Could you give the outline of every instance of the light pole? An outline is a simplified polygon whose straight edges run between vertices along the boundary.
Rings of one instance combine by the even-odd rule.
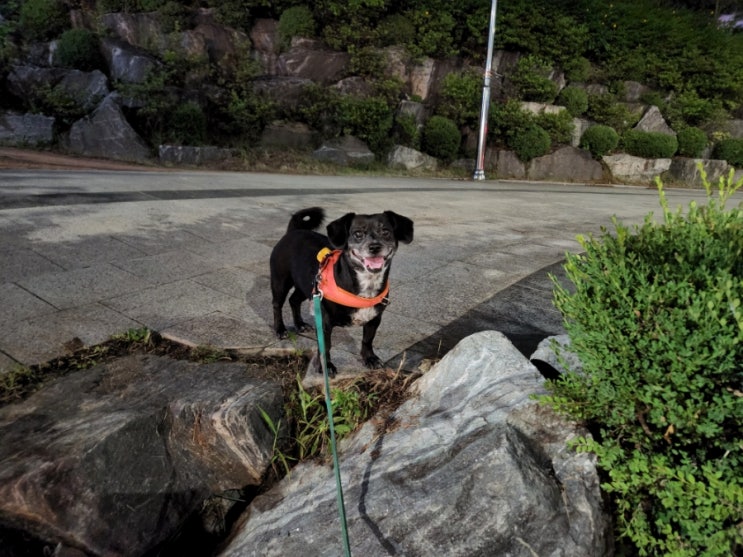
[[[486,143],[488,114],[490,101],[490,85],[492,73],[492,62],[496,20],[497,0],[492,0],[489,29],[488,45],[481,106],[478,145],[478,150],[476,162],[476,166],[473,177],[474,180],[485,180],[484,167],[485,149]]]

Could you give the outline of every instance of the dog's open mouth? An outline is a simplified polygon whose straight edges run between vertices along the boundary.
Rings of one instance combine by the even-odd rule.
[[[386,260],[383,256],[375,256],[373,257],[366,257],[362,259],[363,262],[366,268],[371,271],[378,271],[382,270],[385,264]]]

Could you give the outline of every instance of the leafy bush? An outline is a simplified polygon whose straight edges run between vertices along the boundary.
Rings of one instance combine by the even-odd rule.
[[[729,138],[722,140],[715,144],[713,151],[713,156],[718,159],[725,160],[730,164],[738,168],[743,168],[743,139]]]
[[[459,54],[453,42],[454,35],[453,31],[457,24],[451,12],[439,9],[438,7],[420,6],[415,3],[416,7],[406,14],[415,28],[415,43],[406,45],[414,57],[428,56],[436,58],[442,58]]]
[[[381,20],[377,28],[377,41],[378,45],[384,47],[394,45],[403,45],[412,44],[415,39],[415,27],[408,17],[402,14],[393,14]]]
[[[614,150],[619,145],[619,135],[612,127],[599,124],[590,127],[586,129],[581,138],[580,143],[580,147],[589,151],[593,157],[598,159]]]
[[[563,89],[558,96],[556,103],[567,108],[568,111],[572,116],[577,117],[585,113],[588,108],[588,95],[584,89],[572,86],[568,86]]]
[[[515,100],[510,100],[504,104],[498,103],[494,103],[489,111],[488,128],[488,133],[496,143],[497,142],[508,144],[513,136],[524,131],[535,123],[534,115],[530,112],[522,110],[520,102]]]
[[[520,98],[527,101],[550,103],[556,98],[558,90],[557,85],[552,81],[548,77],[551,70],[551,66],[547,61],[533,55],[529,55],[522,58],[518,61],[517,66],[511,78],[512,82],[518,90]]]
[[[701,156],[708,144],[707,135],[703,130],[695,127],[687,127],[680,130],[677,135],[678,147],[678,154],[681,156],[695,158]]]
[[[205,142],[207,125],[206,117],[200,105],[194,102],[187,102],[178,105],[169,115],[168,120],[168,124],[165,130],[165,141],[171,143],[183,145],[201,145]]]
[[[344,134],[353,135],[366,142],[370,149],[377,154],[383,153],[391,143],[390,133],[393,125],[393,113],[384,99],[376,97],[368,98],[357,98],[349,96],[341,97],[339,108],[339,126]]]
[[[582,56],[577,57],[572,57],[562,63],[566,80],[570,82],[584,82],[588,80],[591,72],[591,64],[589,60]]]
[[[542,156],[549,152],[551,145],[551,139],[549,133],[541,127],[536,124],[532,124],[525,129],[514,134],[508,141],[508,145],[516,154],[521,161],[528,161],[536,157]]]
[[[612,498],[619,535],[630,541],[642,555],[727,556],[735,554],[743,540],[740,522],[743,515],[743,403],[741,366],[743,351],[743,208],[725,209],[726,202],[743,181],[721,180],[717,199],[702,172],[708,204],[691,203],[687,211],[671,211],[658,180],[663,216],[661,223],[651,215],[632,230],[615,220],[613,232],[604,231],[600,237],[579,238],[584,253],[568,255],[565,269],[572,288],[556,284],[555,304],[562,314],[571,341],[570,350],[580,358],[581,370],[570,370],[558,380],[546,383],[550,394],[542,400],[559,411],[594,425],[597,438],[582,438],[576,448],[595,453],[606,477],[602,487]]]
[[[59,39],[56,52],[57,61],[62,66],[87,71],[98,69],[105,67],[105,63],[99,49],[99,42],[97,37],[93,33],[86,29],[82,28],[77,28],[64,31]]]
[[[417,150],[420,148],[421,134],[415,116],[411,114],[398,114],[395,118],[394,132],[397,143]]]
[[[380,50],[369,47],[364,47],[358,48],[352,47],[348,50],[351,55],[347,72],[353,75],[374,78],[385,74],[387,60],[384,55]]]
[[[21,6],[19,16],[19,25],[20,29],[25,36],[32,40],[46,40],[54,38],[66,28],[70,27],[69,17],[63,3],[59,0],[25,0]]]
[[[664,134],[657,132],[647,132],[636,130],[627,130],[622,137],[622,142],[624,150],[629,154],[640,157],[649,158],[669,158],[673,156],[678,149],[678,141],[675,136]]]
[[[460,131],[455,122],[445,117],[438,115],[434,115],[425,124],[422,135],[422,147],[424,151],[430,155],[443,160],[447,162],[452,160],[457,156],[461,140],[461,136]]]
[[[462,72],[453,72],[446,75],[442,83],[439,104],[437,108],[437,113],[451,119],[460,126],[477,126],[481,105],[482,78],[478,72],[472,71],[464,71]]]
[[[299,36],[306,37],[314,37],[316,24],[311,10],[307,6],[301,5],[291,7],[285,10],[280,16],[277,29],[279,36],[281,48],[286,49],[290,46],[292,38]]]
[[[631,113],[629,109],[624,105],[617,102],[614,96],[610,94],[588,95],[588,109],[585,114],[592,120],[599,124],[603,124],[612,127],[620,134],[638,121],[639,117]]]
[[[534,120],[537,125],[547,131],[553,144],[568,144],[571,142],[574,129],[573,118],[567,110],[562,110],[556,113],[551,113],[543,112],[535,116]]]

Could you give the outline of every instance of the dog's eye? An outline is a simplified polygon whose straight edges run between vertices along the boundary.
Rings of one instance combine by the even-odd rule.
[[[392,236],[392,232],[388,229],[383,229],[381,232],[381,236],[386,240],[390,239]]]
[[[364,236],[364,233],[361,231],[357,230],[352,233],[354,240],[359,241],[363,240]]]

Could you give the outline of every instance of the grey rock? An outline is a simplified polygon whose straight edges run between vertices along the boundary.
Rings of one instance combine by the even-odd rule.
[[[111,38],[102,38],[101,43],[101,48],[109,69],[109,73],[112,79],[127,83],[141,83],[146,80],[151,70],[158,66],[158,62],[154,57],[122,40]]]
[[[329,162],[343,166],[366,165],[374,162],[375,158],[374,154],[364,142],[352,136],[344,136],[339,138],[329,140],[325,142],[316,150],[312,154],[313,158],[323,161]]]
[[[12,112],[0,112],[0,144],[20,146],[48,144],[52,142],[54,138],[54,128],[55,118],[37,114],[20,114]]]
[[[674,157],[667,172],[663,177],[664,181],[677,182],[689,186],[702,188],[702,183],[698,165],[701,164],[702,170],[706,173],[709,183],[716,185],[721,177],[727,177],[731,166],[726,161],[711,159],[697,159],[681,157]]]
[[[262,146],[273,147],[282,147],[301,150],[306,150],[312,147],[315,135],[307,125],[301,122],[293,122],[275,121],[266,126],[262,133],[260,142]]]
[[[115,92],[108,95],[91,115],[73,123],[66,141],[66,147],[69,152],[80,155],[105,158],[135,162],[144,162],[150,159],[150,149],[127,122],[118,104],[118,96]]]
[[[626,102],[635,103],[639,102],[644,94],[651,92],[650,88],[643,84],[635,81],[623,81],[624,89],[624,94],[622,100]]]
[[[387,155],[387,165],[391,168],[410,170],[420,169],[421,170],[436,170],[437,166],[437,160],[429,155],[408,147],[400,145],[395,145]]]
[[[551,180],[567,182],[598,182],[604,180],[604,172],[601,163],[593,159],[587,151],[569,146],[565,146],[550,154],[532,159],[527,166],[527,176],[533,180]]]
[[[521,102],[521,108],[523,111],[538,115],[543,113],[548,114],[558,114],[567,109],[563,106],[543,103],[531,102]]]
[[[676,134],[666,122],[661,113],[659,108],[655,106],[650,106],[640,120],[633,129],[641,131],[661,133],[663,134],[676,136]]]
[[[40,67],[32,65],[15,65],[11,67],[6,79],[7,87],[8,92],[19,99],[26,101],[37,96],[39,89],[46,87],[52,87],[57,84],[68,71],[60,68],[52,68]]]
[[[228,363],[200,364],[153,356],[131,356],[60,378],[22,402],[0,408],[0,522],[2,526],[26,530],[47,543],[75,547],[90,555],[144,555],[177,531],[189,515],[198,509],[211,494],[258,484],[270,464],[273,438],[257,410],[262,407],[275,421],[281,416],[283,400],[279,385],[246,376],[244,365]]]
[[[352,554],[359,555],[405,555],[410,557],[434,555],[596,556],[609,554],[610,526],[604,514],[594,458],[567,448],[567,441],[586,432],[562,419],[529,397],[543,392],[543,380],[534,367],[498,332],[486,331],[465,338],[450,353],[413,385],[413,396],[396,411],[382,430],[369,423],[342,445],[340,466]],[[302,555],[308,557],[340,554],[341,542],[332,469],[316,464],[304,464],[295,468],[290,476],[251,504],[221,557]]]
[[[631,183],[632,184],[652,184],[655,178],[670,168],[672,159],[647,159],[625,154],[617,154],[615,155],[606,155],[602,157],[602,161],[606,164],[612,177],[615,181]]]
[[[108,79],[101,71],[97,70],[90,72],[84,72],[77,70],[70,70],[63,75],[56,87],[75,100],[85,110],[90,111],[94,109],[100,102],[104,98],[109,94]]]
[[[526,165],[519,159],[513,151],[501,149],[487,149],[485,159],[485,168],[494,170],[497,178],[502,179],[526,179],[527,175]]]
[[[743,138],[743,119],[731,119],[726,123],[725,128],[732,138]]]
[[[98,23],[108,36],[115,38],[136,47],[162,53],[169,45],[160,16],[155,12],[140,12],[136,13],[116,12],[102,13],[98,19]]]
[[[323,48],[320,42],[299,38],[294,38],[290,50],[281,54],[277,62],[277,74],[293,77],[306,78],[318,83],[327,85],[336,82],[341,79],[350,59],[350,54],[342,52],[332,51]]]
[[[578,148],[580,145],[580,141],[584,132],[590,127],[596,123],[593,121],[581,118],[573,118],[573,131],[571,139],[571,146]]]
[[[263,76],[252,81],[252,85],[255,92],[264,96],[269,99],[283,109],[288,110],[295,109],[304,97],[306,88],[314,83],[311,79],[299,77],[275,76]]]
[[[530,358],[531,362],[541,369],[540,364],[544,363],[550,366],[560,374],[564,374],[568,371],[576,372],[580,372],[582,368],[581,362],[578,358],[570,349],[570,337],[566,334],[548,337],[541,341]]]
[[[369,82],[362,77],[358,76],[352,76],[341,80],[331,86],[341,94],[360,98],[371,97],[374,93],[374,89],[373,84]]]
[[[255,22],[249,33],[249,37],[252,43],[254,50],[254,55],[262,66],[266,74],[274,75],[278,72],[277,67],[279,52],[278,20],[259,18]]]
[[[426,120],[426,109],[423,103],[407,100],[402,100],[397,110],[398,115],[412,116],[419,128],[422,128]]]
[[[98,70],[87,72],[72,69],[52,68],[45,68],[33,66],[13,66],[7,77],[8,90],[15,96],[26,101],[37,97],[40,89],[47,88],[70,99],[83,109],[87,111],[93,110],[97,105],[109,92],[107,76]]]
[[[160,161],[167,164],[186,165],[196,166],[209,163],[223,162],[230,159],[234,154],[233,150],[214,146],[189,146],[167,145],[159,145],[158,152]]]

